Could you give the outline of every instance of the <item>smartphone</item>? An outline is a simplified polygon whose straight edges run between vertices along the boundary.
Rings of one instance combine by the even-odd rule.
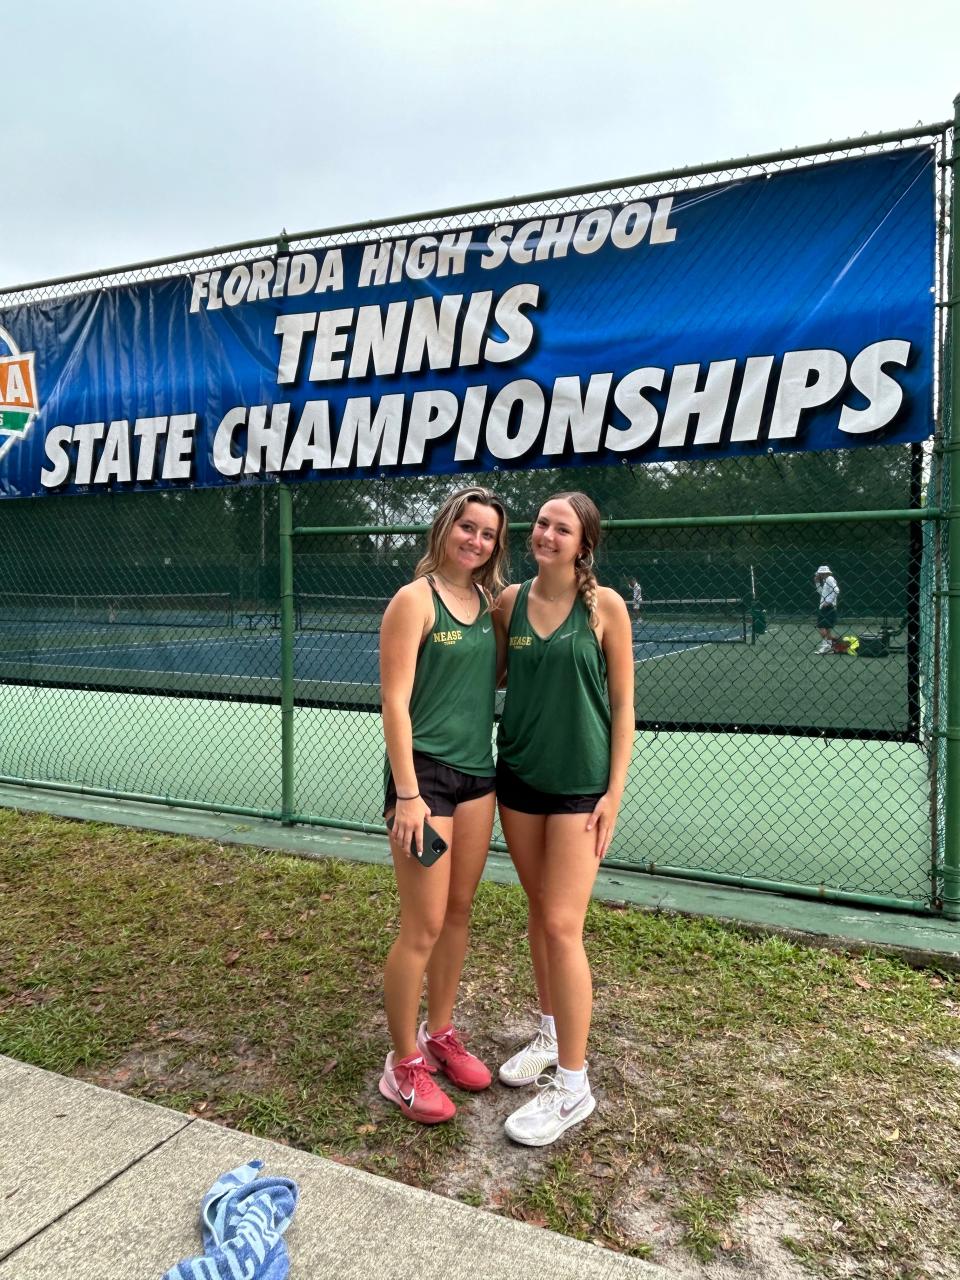
[[[418,856],[416,848],[415,835],[412,840],[410,852],[419,865],[426,867],[433,865],[448,849],[447,843],[428,822],[424,821],[423,833],[424,839],[424,846],[422,854]],[[387,820],[386,825],[388,830],[392,829],[395,815],[391,815]]]

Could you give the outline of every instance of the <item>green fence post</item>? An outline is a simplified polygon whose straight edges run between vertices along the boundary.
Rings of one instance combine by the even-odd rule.
[[[295,808],[294,773],[294,654],[295,620],[293,574],[293,506],[291,489],[285,485],[279,485],[280,630],[281,649],[280,660],[281,706],[281,818],[283,825],[292,825]]]
[[[946,724],[940,728],[944,756],[943,913],[949,919],[960,920],[960,358],[957,308],[960,304],[960,248],[957,243],[958,213],[960,209],[960,98],[959,94],[954,101],[954,124],[952,156],[948,163],[952,164],[950,219],[951,231],[949,286],[947,300],[948,316],[946,350],[949,362],[945,385],[948,408],[949,433],[945,442],[948,497],[944,517],[947,521],[947,607]]]

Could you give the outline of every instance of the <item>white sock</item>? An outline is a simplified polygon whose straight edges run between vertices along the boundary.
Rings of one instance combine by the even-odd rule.
[[[585,1066],[577,1071],[571,1070],[558,1066],[556,1072],[557,1082],[565,1089],[571,1093],[578,1096],[587,1092],[589,1088]]]
[[[556,1028],[553,1015],[549,1015],[541,1013],[541,1025],[540,1029],[543,1034],[550,1037],[551,1039],[556,1040]]]

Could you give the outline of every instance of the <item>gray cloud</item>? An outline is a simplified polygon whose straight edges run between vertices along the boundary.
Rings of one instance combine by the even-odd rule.
[[[243,0],[170,0],[162,6],[40,0],[4,15],[6,124],[3,141],[5,184],[0,240],[0,282],[5,285],[265,235],[562,186],[947,118],[960,83],[954,51],[960,46],[960,13],[954,4],[809,0],[786,11],[758,0],[648,2],[492,0],[470,7],[445,0],[288,1],[279,7]]]

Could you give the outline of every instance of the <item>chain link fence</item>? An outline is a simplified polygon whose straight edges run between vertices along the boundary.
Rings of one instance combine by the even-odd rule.
[[[875,477],[884,476],[891,509],[907,509],[918,495],[925,463],[918,449],[679,464],[636,471],[582,468],[575,479],[612,523],[598,554],[598,577],[623,595],[632,617],[638,742],[613,859],[632,868],[831,891],[930,906],[932,833],[927,775],[934,668],[932,596],[921,589],[936,544],[918,519],[811,519],[800,499],[837,484],[876,498]],[[382,748],[377,722],[377,628],[387,598],[411,573],[423,538],[409,532],[305,533],[297,538],[295,581],[297,632],[295,655],[297,805],[367,823],[380,804]],[[499,476],[498,488],[515,520],[530,521],[539,502],[571,479],[566,473]],[[756,488],[765,490],[764,511],[783,522],[676,526],[655,522],[690,518],[691,495],[722,519],[742,512],[742,494]],[[823,654],[813,572],[826,561],[840,584],[839,644]],[[390,482],[390,496],[410,522],[428,521],[450,480],[425,496],[417,482]],[[512,574],[515,581],[532,573],[522,533],[512,538]],[[312,529],[309,489],[294,493],[295,527]],[[618,527],[643,512],[646,523],[640,528]]]
[[[379,720],[378,629],[385,602],[410,577],[424,541],[420,532],[450,488],[476,480],[499,489],[515,522],[530,522],[543,498],[560,489],[581,488],[595,499],[608,526],[598,559],[598,577],[626,599],[633,629],[638,740],[611,861],[629,869],[930,910],[941,906],[944,781],[940,728],[945,716],[947,546],[941,523],[908,514],[948,506],[939,436],[931,450],[915,446],[612,467],[574,467],[477,475],[388,477],[297,485],[294,494],[292,755],[281,752],[282,636],[280,486],[268,484],[98,496],[53,496],[0,503],[5,569],[0,599],[0,711],[10,727],[0,750],[2,779],[380,831],[383,749]],[[29,302],[204,269],[227,273],[266,254],[459,230],[482,219],[561,218],[606,203],[633,201],[905,143],[891,140],[683,171],[623,184],[296,237],[0,294],[4,302]],[[827,563],[840,585],[838,642],[823,652],[813,574]],[[531,574],[522,529],[512,536],[512,580]],[[943,129],[932,137],[942,161],[949,136]],[[943,223],[937,287],[944,294]]]

